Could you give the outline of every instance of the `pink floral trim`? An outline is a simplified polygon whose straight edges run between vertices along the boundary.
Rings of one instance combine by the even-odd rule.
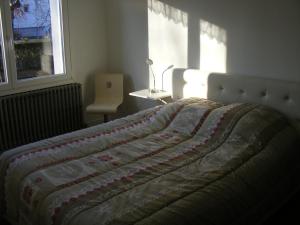
[[[23,200],[28,204],[32,203],[31,202],[31,198],[33,193],[33,189],[29,186],[27,185],[26,187],[25,185],[22,195]]]
[[[204,122],[205,120],[212,110],[211,108],[210,110],[208,110],[205,112],[200,120],[200,121],[197,126],[196,126],[192,132],[193,135],[197,132]]]
[[[136,171],[120,177],[114,178],[114,180],[107,183],[105,183],[98,187],[96,187],[92,190],[86,192],[62,202],[60,206],[56,207],[52,213],[52,224],[54,224],[60,211],[62,207],[69,205],[70,203],[78,201],[80,198],[100,191],[107,187],[109,187],[113,185],[117,182],[132,182],[134,178],[134,176],[138,175],[140,173],[148,171],[153,169],[158,166],[164,165],[176,160],[178,160],[186,156],[186,155],[198,153],[197,149],[202,146],[207,144],[210,139],[214,136],[220,127],[225,116],[232,108],[229,108],[220,116],[215,125],[210,131],[209,135],[201,142],[198,144],[189,146],[182,152],[177,155],[165,160],[152,165],[137,169]]]
[[[125,130],[129,128],[133,128],[150,120],[153,116],[157,114],[157,113],[161,108],[162,107],[158,107],[157,109],[150,114],[146,116],[138,121],[136,121],[131,124],[126,125],[115,128],[109,131],[102,131],[98,133],[92,134],[92,135],[73,140],[71,140],[61,143],[49,146],[44,148],[36,149],[30,151],[18,156],[11,159],[10,162],[11,163],[15,162],[17,160],[22,158],[22,157],[31,155],[37,153],[39,153],[50,150],[56,150],[69,144],[73,144],[78,143],[101,136],[105,136],[108,135]]]
[[[110,163],[114,166],[119,166],[120,164],[120,162],[118,161],[113,161]]]
[[[74,160],[81,158],[81,156],[71,156],[59,160],[47,163],[38,166],[34,169],[33,170],[46,168],[46,167],[55,165],[56,164],[62,163],[67,161]],[[131,138],[129,138],[126,140],[120,140],[114,143],[109,144],[106,148],[107,149],[112,148],[112,147],[120,145],[130,143],[128,142],[133,141],[138,139],[141,137],[135,136]],[[185,105],[181,105],[170,117],[170,121],[172,121],[178,113],[184,106]],[[136,124],[140,124],[140,122],[136,122]],[[149,116],[149,118],[147,119],[149,119],[153,116]],[[157,113],[158,109],[154,112]],[[143,123],[147,120],[145,118],[145,121],[141,123]],[[93,164],[92,162],[91,164]],[[8,166],[9,168],[9,165]]]
[[[30,152],[28,152],[22,155],[15,158],[11,159],[10,163],[8,164],[5,176],[7,176],[7,172],[9,167],[11,163],[16,162],[14,161],[23,157],[23,156],[27,156],[31,154],[31,153],[35,153],[44,151],[64,146],[65,145],[72,143],[78,143],[82,140],[85,140],[89,137],[87,137],[77,140],[73,140],[68,142],[62,143],[46,148],[36,149]],[[98,136],[112,134],[110,133],[115,132],[118,130],[127,129],[127,127],[134,127],[140,124],[147,122],[147,120],[151,120],[152,117],[159,111],[161,107],[158,107],[155,111],[151,113],[151,115],[148,114],[143,120],[135,122],[135,123],[121,127],[117,129],[113,129],[112,131],[105,131],[99,134],[99,133],[91,136],[88,138],[93,138]],[[39,165],[33,169],[33,171],[28,172],[31,173],[35,170],[42,169],[48,166],[50,166],[61,163],[71,160],[75,160],[81,157],[73,157],[71,156],[54,162],[50,162],[42,165]],[[23,194],[24,198],[25,201],[29,204],[30,204],[33,191],[27,187]],[[121,144],[125,144],[131,141],[140,138],[136,136],[132,138],[127,140],[122,140],[116,143],[111,143],[107,148],[113,147],[113,146]],[[173,120],[178,113],[186,104],[181,104],[178,109],[170,116],[169,121],[166,126]],[[110,162],[113,166],[117,166],[121,163],[116,160],[114,160]],[[96,173],[82,179],[91,178],[100,174]],[[79,183],[80,181],[81,180],[77,180],[73,182],[66,185],[65,186],[71,185],[75,183]],[[37,206],[37,201],[34,201],[33,204]],[[129,177],[124,180],[130,180],[130,177]],[[39,178],[36,182],[41,182]],[[90,161],[90,163],[95,163],[91,161]],[[72,198],[72,201],[74,201],[74,198]],[[79,197],[81,196],[80,194]]]
[[[109,161],[110,161],[114,158],[110,155],[102,155],[97,158],[101,160],[102,161],[106,161],[104,162]]]
[[[37,177],[34,182],[35,182],[35,184],[41,183],[43,180],[41,177]]]

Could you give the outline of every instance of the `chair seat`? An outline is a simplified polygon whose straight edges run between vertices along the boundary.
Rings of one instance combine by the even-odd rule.
[[[116,112],[118,107],[121,103],[115,102],[107,102],[105,103],[94,103],[90,105],[87,106],[86,111],[92,113],[114,113]]]
[[[94,102],[86,107],[86,113],[96,113],[104,115],[104,122],[108,122],[108,114],[112,113],[116,113],[119,105],[123,102],[123,74],[119,73],[109,73],[105,74],[100,74],[95,76],[95,95]]]

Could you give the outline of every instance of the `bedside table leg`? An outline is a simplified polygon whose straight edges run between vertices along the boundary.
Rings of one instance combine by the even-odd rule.
[[[164,104],[168,104],[167,103],[166,101],[162,99],[157,99],[160,101]]]
[[[104,114],[104,121],[105,123],[108,122],[108,115],[106,114]]]

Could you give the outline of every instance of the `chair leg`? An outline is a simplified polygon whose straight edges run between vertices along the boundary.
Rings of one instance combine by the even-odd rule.
[[[106,114],[104,114],[104,121],[105,123],[108,122],[108,115]]]

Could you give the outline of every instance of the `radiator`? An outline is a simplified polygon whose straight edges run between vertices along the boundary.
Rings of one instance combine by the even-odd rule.
[[[83,128],[82,102],[81,95],[81,85],[75,83],[66,85],[48,88],[0,97],[0,151],[6,150],[12,148],[25,144],[54,136],[79,129]]]

